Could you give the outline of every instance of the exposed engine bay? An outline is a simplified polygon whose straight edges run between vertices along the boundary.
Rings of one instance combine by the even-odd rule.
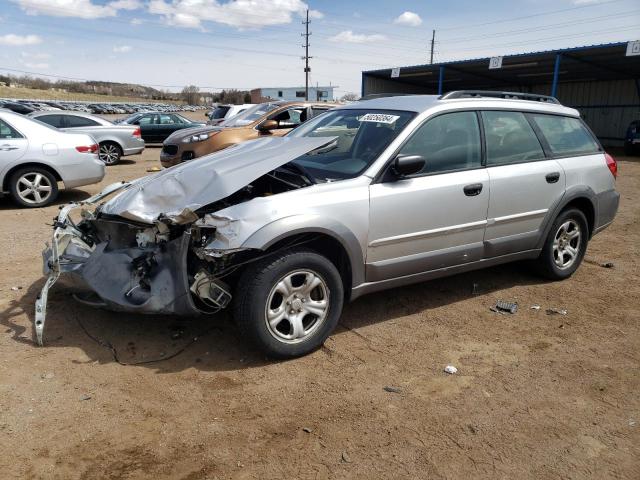
[[[162,314],[191,315],[214,314],[231,303],[234,276],[241,266],[264,256],[263,250],[232,245],[238,226],[237,219],[215,214],[231,206],[309,186],[313,183],[301,170],[284,163],[266,172],[254,168],[250,181],[229,195],[219,199],[219,194],[211,194],[212,202],[203,205],[190,201],[167,204],[167,211],[180,212],[172,215],[158,214],[150,221],[144,216],[150,212],[149,204],[167,200],[154,194],[147,177],[138,181],[111,185],[99,194],[85,201],[66,205],[55,220],[52,245],[43,252],[45,274],[49,276],[36,303],[35,327],[38,342],[42,346],[48,291],[62,274],[81,292],[76,298],[83,303],[116,311]],[[180,182],[181,196],[187,197],[189,176],[184,174],[184,164],[153,175],[162,187],[163,177],[169,177],[173,183]],[[123,204],[122,196],[132,196],[136,202],[121,206],[123,214],[113,214],[113,203]],[[307,151],[331,140],[326,138],[306,143],[302,151]],[[219,181],[222,168],[213,171],[213,177]],[[74,221],[71,214],[79,211],[81,219]],[[141,195],[147,195],[148,205],[139,201]],[[202,157],[200,167],[206,167],[207,157]],[[106,204],[101,200],[115,194]],[[136,220],[134,213],[139,210],[142,214]],[[291,153],[280,160],[290,159]],[[211,181],[211,190],[217,182]]]

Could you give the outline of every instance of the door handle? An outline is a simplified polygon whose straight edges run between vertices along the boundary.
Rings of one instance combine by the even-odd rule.
[[[546,177],[545,176],[547,183],[557,183],[560,177],[560,173],[558,172],[554,172],[547,174]]]
[[[467,196],[476,196],[480,194],[482,190],[484,184],[478,183],[477,184],[473,184],[467,185],[463,188],[464,194]]]
[[[0,146],[0,150],[5,151],[17,150],[19,147],[8,145],[10,144],[7,144]]]

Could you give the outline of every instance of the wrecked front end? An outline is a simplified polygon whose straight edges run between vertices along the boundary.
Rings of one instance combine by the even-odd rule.
[[[215,214],[221,210],[236,204],[306,186],[304,182],[297,183],[292,179],[283,179],[268,173],[299,155],[318,147],[327,141],[283,142],[279,139],[275,142],[262,142],[266,148],[235,148],[233,152],[217,154],[136,181],[111,185],[101,193],[85,201],[64,206],[55,220],[52,242],[43,252],[44,270],[47,279],[36,304],[35,327],[38,344],[43,345],[48,291],[62,275],[80,292],[74,297],[83,303],[116,311],[194,316],[215,313],[228,306],[231,300],[231,282],[240,266],[258,257],[262,251],[243,247],[235,243],[237,220]],[[248,152],[253,153],[254,160],[240,167],[236,162]],[[281,154],[278,145],[289,146],[285,155]]]

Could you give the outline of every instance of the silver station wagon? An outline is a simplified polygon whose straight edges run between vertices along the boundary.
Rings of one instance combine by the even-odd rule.
[[[42,343],[48,290],[61,274],[85,291],[76,297],[87,304],[119,311],[205,316],[230,307],[243,337],[274,358],[301,356],[319,347],[336,326],[345,302],[372,292],[516,260],[532,259],[541,273],[554,280],[570,277],[581,263],[590,238],[612,222],[620,200],[615,188],[617,164],[603,149],[574,109],[562,106],[555,98],[521,93],[462,91],[439,96],[397,96],[357,102],[323,113],[282,138],[270,137],[246,142],[132,182],[112,185],[94,198],[62,208],[55,224],[52,246],[43,252],[48,279],[36,304],[36,334]],[[82,216],[71,221],[78,209]]]

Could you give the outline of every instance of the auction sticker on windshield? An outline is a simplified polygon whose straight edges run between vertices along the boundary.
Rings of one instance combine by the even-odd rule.
[[[363,122],[372,122],[379,123],[392,124],[396,122],[400,117],[396,115],[371,113],[368,113],[359,118],[358,121]]]

